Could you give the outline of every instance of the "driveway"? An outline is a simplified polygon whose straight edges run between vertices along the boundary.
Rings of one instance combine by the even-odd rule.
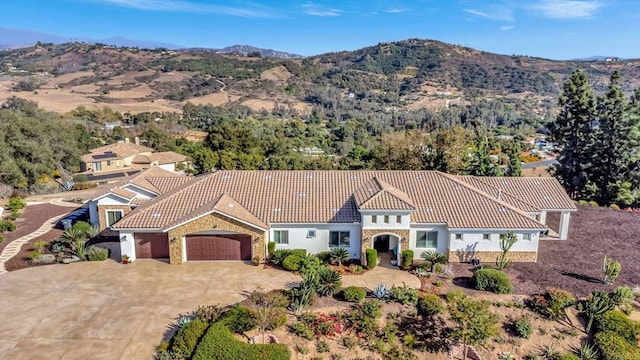
[[[149,359],[177,314],[193,311],[198,305],[213,304],[228,305],[244,299],[242,293],[260,287],[266,290],[298,285],[299,277],[285,271],[262,268],[239,262],[192,262],[181,265],[174,265],[152,260],[140,260],[126,266],[109,260],[104,262],[92,262],[36,267],[8,273],[0,276],[0,357],[14,360],[61,359]],[[368,286],[379,283],[404,282],[411,286],[419,286],[419,281],[408,273],[382,267],[377,268],[361,276],[344,276]]]

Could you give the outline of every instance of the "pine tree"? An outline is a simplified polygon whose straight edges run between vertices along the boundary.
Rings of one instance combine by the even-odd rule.
[[[520,149],[517,143],[515,142],[506,148],[506,153],[508,157],[507,170],[506,176],[517,177],[522,175],[521,159],[519,155]]]
[[[597,192],[596,199],[599,204],[607,205],[615,202],[623,182],[630,180],[632,163],[637,154],[636,149],[637,143],[633,130],[632,117],[629,112],[630,108],[626,98],[619,86],[620,75],[616,70],[611,76],[609,88],[605,95],[598,99],[598,125],[595,134],[592,152],[593,156],[593,169],[589,172],[590,182],[594,185]]]
[[[587,173],[591,166],[591,152],[593,142],[592,125],[596,119],[596,101],[593,91],[589,85],[586,75],[579,70],[575,70],[570,78],[564,85],[564,90],[559,100],[560,112],[555,121],[550,124],[551,140],[562,147],[557,158],[559,164],[555,166],[554,171],[555,175],[572,198],[576,198],[584,194],[588,179]]]
[[[488,140],[485,136],[478,135],[476,139],[475,149],[473,153],[471,163],[469,164],[468,173],[475,176],[499,176],[501,173],[500,169],[493,161],[490,156]]]

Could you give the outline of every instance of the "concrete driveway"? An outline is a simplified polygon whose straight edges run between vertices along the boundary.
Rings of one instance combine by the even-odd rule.
[[[0,359],[54,359],[150,359],[155,349],[178,314],[192,311],[199,305],[213,304],[228,305],[244,299],[242,293],[260,287],[265,290],[295,286],[301,278],[286,271],[262,268],[239,262],[190,262],[179,266],[152,260],[139,260],[132,264],[124,265],[109,260],[104,262],[90,262],[30,268],[0,275]],[[406,282],[411,286],[420,286],[417,278],[402,271],[379,267],[361,276],[343,276],[344,285],[362,285],[372,287],[379,283],[391,284]]]

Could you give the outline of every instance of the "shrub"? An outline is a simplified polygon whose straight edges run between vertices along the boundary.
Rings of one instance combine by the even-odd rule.
[[[5,240],[4,236],[0,235],[0,244],[4,242]]]
[[[330,262],[339,266],[342,266],[342,264],[350,260],[349,250],[345,248],[339,247],[338,248],[334,248],[330,253]]]
[[[376,267],[377,266],[378,258],[377,251],[374,249],[367,249],[366,252],[367,268],[372,269]]]
[[[627,286],[618,286],[610,295],[611,299],[615,306],[630,305],[633,301],[635,297],[633,293],[632,289]]]
[[[11,232],[16,230],[16,225],[10,220],[3,220],[1,221],[0,222],[0,232]]]
[[[612,360],[635,360],[640,359],[640,349],[638,349],[637,345],[633,345],[628,342],[622,337],[615,333],[610,331],[598,332],[594,337],[594,343],[600,354],[603,359]]]
[[[473,285],[476,289],[488,291],[500,294],[507,294],[512,292],[513,290],[511,282],[507,275],[503,272],[497,269],[483,268],[475,271],[472,278]]]
[[[240,334],[251,330],[257,327],[253,312],[248,308],[244,306],[236,304],[237,305],[232,306],[229,310],[222,315],[220,322],[226,326],[232,332]]]
[[[199,306],[192,314],[193,317],[209,322],[209,323],[217,321],[223,313],[223,309],[217,305],[209,305],[205,306]]]
[[[87,222],[83,221],[79,221],[72,225],[72,229],[79,231],[83,233],[88,237],[90,237],[93,231],[93,228],[91,224]]]
[[[290,351],[286,345],[282,344],[261,344],[257,345],[245,343],[235,338],[230,331],[222,323],[215,323],[209,329],[200,341],[192,358],[194,360],[207,360],[211,359],[222,360],[250,359],[273,360],[288,360],[292,357]]]
[[[274,264],[279,265],[277,264],[282,264],[285,258],[292,254],[291,250],[289,249],[277,249],[279,250],[275,250],[271,258],[271,262]]]
[[[354,286],[350,286],[342,290],[342,296],[346,301],[351,302],[359,303],[360,302],[366,297],[366,290],[360,287]]]
[[[14,196],[15,197],[11,197],[7,205],[7,207],[11,212],[18,211],[26,207],[26,202],[22,198]]]
[[[188,359],[192,354],[199,340],[205,332],[209,325],[209,323],[201,319],[194,319],[181,327],[173,338],[172,341],[171,350],[174,354]]]
[[[616,210],[620,210],[620,206],[619,206],[616,204],[612,204],[611,203],[610,208]]]
[[[316,290],[317,294],[321,296],[329,296],[334,294],[341,288],[342,284],[341,278],[342,278],[341,274],[335,271],[328,268],[321,268],[318,273],[318,282]]]
[[[271,258],[275,252],[276,244],[276,243],[272,241],[268,243],[268,252],[269,258]]]
[[[310,325],[301,321],[297,321],[292,325],[290,326],[289,330],[294,334],[307,340],[312,340],[315,336],[315,335],[314,331]]]
[[[531,335],[533,332],[533,327],[531,323],[527,318],[523,317],[513,322],[513,326],[515,331],[518,337],[529,339]]]
[[[381,309],[382,305],[379,301],[375,300],[368,300],[359,305],[358,309],[365,318],[375,319],[379,318],[382,314]]]
[[[610,258],[605,255],[603,262],[603,272],[604,276],[603,281],[606,284],[612,284],[618,276],[621,270],[621,263]]]
[[[320,252],[315,255],[320,261],[323,264],[329,264],[331,253],[330,251],[322,251],[324,252]]]
[[[412,250],[406,249],[408,250],[403,250],[401,253],[401,268],[405,270],[409,269],[411,266],[413,262],[414,257],[414,253]]]
[[[401,286],[392,286],[390,293],[390,297],[392,301],[400,303],[405,305],[410,304],[415,305],[418,300],[418,294],[416,289],[410,287],[405,284]]]
[[[440,298],[436,295],[432,294],[427,294],[429,295],[419,296],[417,304],[417,310],[420,315],[428,317],[432,317],[440,314],[444,311],[444,307]]]
[[[297,255],[303,258],[307,255],[307,253],[306,249],[292,249],[291,252],[292,255]]]
[[[104,248],[96,246],[93,246],[88,249],[87,253],[89,261],[104,261],[109,258],[109,250],[106,248]]]
[[[298,255],[292,254],[288,256],[282,261],[282,265],[286,270],[291,271],[299,271],[302,263],[304,259]]]
[[[615,333],[623,338],[631,344],[636,344],[639,336],[640,336],[640,324],[629,319],[621,312],[617,310],[610,310],[601,315],[596,318],[595,326],[596,332],[600,332],[607,331]]]
[[[555,320],[562,319],[566,317],[565,309],[575,304],[575,299],[572,294],[564,290],[554,288],[550,288],[542,295],[534,295],[528,302],[529,307],[534,311],[550,319]]]
[[[290,306],[291,300],[291,291],[284,289],[273,289],[275,290],[268,291],[265,295],[264,300],[270,305],[274,307],[278,307],[287,308]]]

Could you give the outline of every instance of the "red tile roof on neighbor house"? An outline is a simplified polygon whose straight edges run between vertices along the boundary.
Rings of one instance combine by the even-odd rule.
[[[134,192],[122,188],[129,184],[132,184],[138,187],[156,194],[161,194],[170,190],[174,187],[184,183],[174,179],[188,179],[184,174],[170,171],[157,167],[152,167],[131,176],[126,177],[114,183],[105,185],[97,192],[93,196],[94,201],[111,193],[115,194],[130,200],[136,196]],[[165,181],[166,185],[162,187],[157,187],[151,182],[148,180],[152,180],[157,183],[161,181],[161,179],[173,179],[169,181]]]
[[[153,152],[153,149],[133,143],[123,142],[118,142],[120,143],[111,144],[93,149],[91,149],[89,154],[86,154],[81,157],[82,161],[88,163],[96,160],[100,160],[105,154],[111,153],[116,156],[108,159],[122,159],[141,153],[149,153]],[[102,158],[107,160],[107,158]]]
[[[500,200],[489,194],[456,177],[435,171],[218,171],[212,173],[183,180],[171,190],[137,208],[112,227],[116,229],[166,229],[212,211],[224,212],[220,200],[223,195],[229,197],[229,202],[234,204],[232,217],[240,218],[258,227],[276,223],[360,223],[359,205],[366,205],[369,200],[373,209],[381,209],[388,206],[412,211],[411,223],[433,223],[446,224],[451,228],[520,229],[544,229],[545,227],[522,210],[504,200]],[[559,197],[558,204],[565,204],[567,209],[575,208],[572,201],[564,192],[557,194],[556,189],[561,188],[555,179],[545,182],[549,187],[550,195],[545,186],[532,186],[527,198]],[[175,180],[163,180],[149,179],[153,183],[168,183]],[[376,195],[385,197],[374,204]],[[498,178],[505,181],[522,178]]]

